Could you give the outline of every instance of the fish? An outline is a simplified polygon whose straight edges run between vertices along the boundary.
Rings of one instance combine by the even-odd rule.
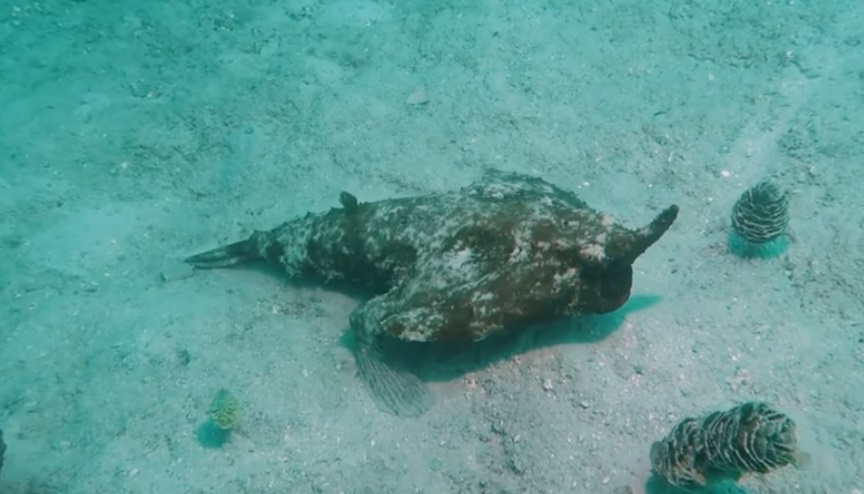
[[[609,214],[595,211],[573,193],[534,176],[488,169],[478,180],[458,190],[360,203],[352,193],[340,193],[340,207],[296,217],[270,230],[255,231],[249,238],[185,258],[196,269],[225,268],[256,261],[276,265],[291,279],[327,283],[338,282],[367,289],[371,296],[352,310],[348,323],[356,338],[355,356],[359,376],[379,409],[396,416],[417,417],[430,409],[435,401],[425,382],[417,374],[394,363],[385,350],[388,341],[469,345],[503,332],[517,331],[529,325],[565,318],[612,312],[625,304],[631,295],[634,262],[670,228],[680,211],[675,204],[664,209],[646,226],[631,230],[617,223]]]

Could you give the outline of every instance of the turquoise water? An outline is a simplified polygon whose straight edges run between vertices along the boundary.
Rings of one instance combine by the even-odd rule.
[[[0,370],[0,428],[7,448],[0,472],[0,493],[29,493],[681,493],[653,474],[649,450],[681,420],[764,400],[795,421],[798,445],[810,462],[713,484],[704,493],[855,493],[864,492],[864,360],[861,166],[864,63],[864,3],[848,1],[713,2],[705,1],[392,2],[365,0],[270,2],[126,2],[0,1]],[[671,203],[682,210],[671,230],[634,264],[633,297],[615,313],[537,327],[508,341],[455,351],[431,350],[421,358],[436,403],[416,418],[395,417],[379,410],[358,376],[348,317],[365,296],[317,284],[297,283],[263,269],[192,271],[182,259],[304,214],[338,208],[341,190],[364,202],[458,190],[490,168],[539,176],[635,229]],[[766,179],[789,195],[789,228],[770,251],[752,250],[731,233],[730,214],[741,193]],[[227,429],[214,422],[213,401],[222,387],[236,396]]]

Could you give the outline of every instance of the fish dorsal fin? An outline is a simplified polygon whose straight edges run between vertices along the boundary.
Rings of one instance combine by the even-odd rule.
[[[339,197],[339,201],[343,208],[347,213],[351,213],[357,210],[359,206],[359,203],[356,197],[352,194],[345,191],[341,191]]]

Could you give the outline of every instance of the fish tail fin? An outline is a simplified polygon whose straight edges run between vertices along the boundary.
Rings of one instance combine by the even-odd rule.
[[[227,245],[191,256],[185,259],[184,262],[191,264],[197,268],[204,269],[221,268],[228,267],[243,263],[264,259],[259,250],[258,234],[257,233],[248,239]]]
[[[415,374],[407,370],[399,368],[387,362],[382,348],[378,344],[360,342],[356,352],[357,364],[360,377],[369,390],[376,405],[382,411],[401,417],[414,417],[419,416],[426,412],[433,405],[433,398],[426,384]]]

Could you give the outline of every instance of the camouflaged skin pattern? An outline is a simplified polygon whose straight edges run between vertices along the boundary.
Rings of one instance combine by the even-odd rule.
[[[256,232],[252,239],[262,257],[283,265],[289,277],[343,280],[372,287],[380,295],[359,306],[351,316],[351,325],[359,336],[385,334],[406,341],[476,341],[512,324],[529,323],[548,318],[613,310],[625,302],[629,293],[633,257],[608,273],[614,259],[628,256],[636,233],[616,224],[610,216],[592,210],[575,196],[540,179],[496,172],[460,191],[369,203],[342,200],[346,207],[318,215],[309,214],[266,232]]]

